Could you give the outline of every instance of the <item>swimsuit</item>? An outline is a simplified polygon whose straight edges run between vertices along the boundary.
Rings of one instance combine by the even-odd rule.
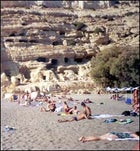
[[[130,136],[130,133],[124,132],[125,133],[119,132],[109,132],[112,134],[117,136],[117,137],[122,139],[127,138],[132,138],[134,137]]]
[[[73,120],[78,121],[77,117],[76,116],[72,118],[75,119]]]

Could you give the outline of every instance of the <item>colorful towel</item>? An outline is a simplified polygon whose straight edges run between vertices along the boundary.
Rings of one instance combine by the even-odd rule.
[[[116,123],[123,124],[128,124],[133,122],[133,120],[129,119],[123,119],[125,120],[121,120]]]
[[[132,141],[136,140],[139,141],[139,138],[126,138],[122,139],[118,138],[114,140],[134,140]]]

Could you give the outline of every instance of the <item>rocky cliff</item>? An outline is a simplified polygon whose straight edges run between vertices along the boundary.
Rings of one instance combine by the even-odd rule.
[[[57,8],[59,3],[49,3],[42,1],[38,2],[28,1],[19,1],[15,3],[5,1],[2,1],[1,16],[1,47],[2,45],[1,54],[1,73],[5,73],[10,79],[14,76],[16,81],[21,81],[17,84],[24,83],[46,82],[50,82],[62,83],[66,82],[72,83],[72,81],[76,83],[82,83],[82,87],[88,83],[90,83],[92,87],[95,84],[91,80],[89,72],[90,70],[90,61],[98,52],[103,50],[106,47],[113,45],[139,45],[139,6],[137,1],[130,3],[122,3],[117,4],[111,3],[97,3],[93,5],[96,8],[101,8],[96,10],[88,7],[89,3],[85,1],[81,4],[76,2],[70,3],[64,3]],[[69,9],[64,9],[67,5]],[[104,6],[107,8],[100,9]],[[82,7],[82,10],[78,8]]]

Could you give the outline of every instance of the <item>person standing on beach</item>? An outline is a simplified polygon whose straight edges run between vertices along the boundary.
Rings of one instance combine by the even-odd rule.
[[[133,111],[135,112],[139,112],[140,105],[139,107],[140,103],[139,92],[139,88],[138,88],[134,90],[133,94],[132,103]]]
[[[28,91],[23,95],[24,99],[26,105],[30,105],[32,101],[31,100],[31,95]]]

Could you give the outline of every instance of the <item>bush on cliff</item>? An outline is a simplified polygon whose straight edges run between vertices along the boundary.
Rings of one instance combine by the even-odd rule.
[[[140,68],[139,47],[126,46],[120,47],[115,47],[115,46],[109,49],[106,49],[98,53],[95,58],[92,58],[91,63],[91,67],[92,67],[91,71],[91,75],[96,83],[104,87],[109,86],[115,86],[119,87],[128,86],[138,86],[139,84],[139,74]]]

